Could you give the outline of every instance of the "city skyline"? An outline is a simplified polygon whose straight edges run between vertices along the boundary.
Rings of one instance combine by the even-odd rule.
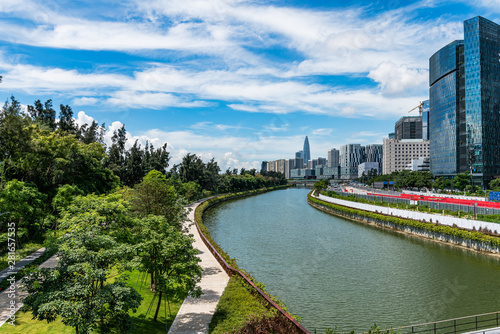
[[[241,1],[157,1],[146,4],[136,1],[107,4],[88,2],[79,3],[52,1],[5,0],[0,5],[0,73],[3,77],[0,89],[4,101],[12,94],[24,105],[31,104],[37,99],[52,99],[55,105],[70,104],[80,123],[94,119],[107,125],[109,142],[112,131],[125,124],[131,139],[150,140],[157,146],[167,141],[174,165],[188,152],[197,154],[205,160],[215,157],[222,169],[232,167],[259,168],[261,161],[293,156],[307,135],[311,145],[311,158],[325,157],[328,150],[351,143],[380,144],[400,117],[411,115],[406,112],[428,98],[428,60],[432,54],[452,41],[463,39],[463,20],[480,15],[494,22],[500,23],[500,10],[497,1],[482,1],[471,5],[463,1],[411,1],[366,3],[354,1],[326,5],[318,1],[261,1],[257,3]]]

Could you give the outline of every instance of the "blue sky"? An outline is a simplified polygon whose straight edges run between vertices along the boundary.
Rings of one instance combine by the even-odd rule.
[[[371,144],[381,143],[384,136],[393,131],[395,121],[428,97],[428,58],[441,47],[456,39],[463,39],[463,20],[479,15],[500,23],[500,0],[464,1],[314,1],[179,0],[79,1],[57,0],[1,0],[0,5],[0,73],[3,77],[0,95],[5,100],[12,94],[24,105],[51,98],[55,105],[70,104],[80,124],[94,119],[106,125],[108,142],[113,130],[125,124],[132,145],[135,138],[144,143],[147,139],[158,145],[167,142],[172,155],[172,163],[178,163],[187,152],[196,153],[206,160],[215,157],[222,168],[259,168],[261,161],[292,157],[302,146],[305,135],[309,136],[312,157],[326,157],[328,150],[349,143]]]

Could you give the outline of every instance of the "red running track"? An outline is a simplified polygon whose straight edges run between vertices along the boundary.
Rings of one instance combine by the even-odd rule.
[[[386,197],[396,198],[400,198],[414,200],[418,201],[418,200],[438,202],[465,205],[474,206],[475,204],[479,207],[483,207],[500,209],[500,203],[496,202],[471,200],[452,198],[438,197],[408,194],[401,193],[400,196],[389,195],[385,195],[372,193],[368,193],[368,195]]]

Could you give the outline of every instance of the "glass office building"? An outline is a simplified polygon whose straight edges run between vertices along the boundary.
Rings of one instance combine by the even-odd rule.
[[[474,184],[486,187],[493,178],[500,177],[500,25],[479,16],[464,21],[464,40],[452,42],[434,54],[430,59],[430,76],[429,129],[431,168],[432,173],[437,176],[451,176],[468,171],[472,172]]]
[[[500,25],[481,17],[475,17],[464,22],[465,84],[466,126],[466,139],[467,143],[466,152],[468,163],[472,170],[475,183],[486,186],[493,178],[500,176]]]
[[[427,141],[429,138],[428,125],[429,111],[430,107],[429,106],[429,100],[426,100],[421,103],[423,103],[422,108],[422,139]]]
[[[463,73],[464,69],[463,64],[464,42],[459,40],[447,45],[435,53],[430,59],[429,65],[430,93],[428,123],[430,146],[430,153],[431,171],[436,176],[447,176],[451,177],[457,174],[461,168],[459,162],[460,156],[459,127],[461,119],[464,115],[464,105],[459,102],[464,98],[463,85]]]

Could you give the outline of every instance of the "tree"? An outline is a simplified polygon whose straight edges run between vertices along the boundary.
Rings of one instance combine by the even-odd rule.
[[[183,198],[178,196],[175,189],[161,172],[152,169],[144,178],[142,182],[135,187],[134,194],[131,201],[133,210],[142,216],[153,215],[159,215],[164,217],[174,226],[180,230],[182,222],[184,221],[186,216],[184,206],[186,203]]]
[[[126,152],[124,165],[123,176],[122,182],[127,186],[132,187],[136,184],[140,182],[144,176],[144,167],[143,163],[144,155],[137,140],[136,140],[130,150]]]
[[[127,140],[125,127],[123,124],[122,127],[114,131],[112,138],[112,144],[108,151],[108,156],[106,162],[106,167],[113,171],[113,173],[119,177],[122,182],[124,178],[124,174],[125,150],[125,145]]]
[[[105,126],[103,123],[100,127],[94,119],[89,127],[88,123],[83,125],[78,129],[77,137],[85,144],[98,143],[104,145],[104,140]]]
[[[90,225],[78,230],[74,230],[64,237],[64,242],[58,251],[59,261],[57,266],[54,270],[46,269],[38,270],[29,274],[23,279],[24,289],[29,294],[23,301],[25,310],[32,309],[33,319],[53,321],[59,316],[64,324],[74,327],[77,333],[91,333],[98,325],[102,332],[108,332],[111,327],[118,327],[121,333],[131,329],[132,323],[128,314],[129,310],[135,311],[140,305],[142,298],[136,291],[125,283],[125,277],[121,276],[115,279],[113,283],[108,282],[112,270],[121,259],[126,260],[127,254],[131,254],[132,248],[124,244],[118,243],[112,236],[103,234],[99,227]]]
[[[55,195],[55,191],[60,185],[67,184],[75,185],[85,193],[104,193],[110,191],[118,184],[118,180],[109,169],[103,167],[102,162],[105,157],[105,150],[98,142],[87,145],[81,142],[73,135],[69,135],[60,131],[50,132],[41,129],[37,126],[33,126],[29,148],[23,153],[21,158],[12,163],[10,177],[36,184],[41,192],[50,194],[50,198]]]
[[[56,219],[54,227],[54,234],[56,233],[58,222],[58,217],[60,213],[71,205],[73,201],[76,196],[85,194],[76,186],[74,186],[67,184],[59,187],[56,194],[52,200],[52,207],[53,207]]]
[[[496,178],[489,182],[489,188],[494,191],[500,191],[500,178]]]
[[[72,108],[68,105],[65,106],[61,103],[60,108],[58,127],[61,131],[64,131],[68,133],[75,134],[75,136],[78,132],[78,127],[73,118],[73,113]]]
[[[21,114],[21,104],[11,95],[11,102],[6,101],[3,107],[0,111],[0,170],[2,181],[2,187],[5,183],[5,182],[14,178],[15,170],[14,165],[20,161],[24,152],[27,152],[30,148],[32,129],[30,126],[31,120],[27,117]]]
[[[202,268],[198,264],[201,260],[197,257],[198,251],[192,247],[193,239],[172,225],[172,222],[160,216],[149,215],[140,219],[140,229],[137,235],[140,241],[137,248],[140,254],[136,259],[139,266],[139,270],[144,271],[150,274],[151,282],[151,290],[159,292],[159,296],[154,318],[156,322],[162,298],[165,294],[166,299],[170,306],[170,300],[181,300],[188,295],[198,298],[201,294],[201,290],[197,285],[201,279]]]
[[[465,191],[464,190],[469,183],[469,173],[467,172],[463,174],[458,174],[454,177],[453,182],[453,187],[461,191]]]
[[[34,106],[28,105],[28,112],[31,116],[34,121],[42,125],[52,131],[56,130],[56,113],[52,105],[52,99],[48,99],[43,105],[40,100],[35,101]]]
[[[44,199],[45,201],[46,196],[38,191],[36,187],[29,185],[17,180],[12,180],[7,183],[5,188],[0,193],[0,213],[7,213],[1,217],[8,223],[14,223],[14,226],[7,225],[14,228],[14,241],[16,245],[17,250],[20,238],[19,231],[30,235],[40,226],[35,223],[40,219]],[[1,230],[7,231],[6,226]]]

